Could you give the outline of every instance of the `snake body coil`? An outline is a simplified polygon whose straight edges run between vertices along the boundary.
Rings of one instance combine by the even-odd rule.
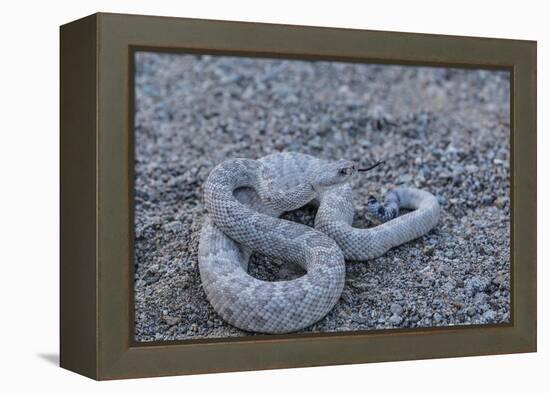
[[[225,161],[213,169],[205,185],[205,202],[209,215],[202,229],[199,247],[199,267],[203,287],[210,302],[219,315],[229,323],[244,330],[268,333],[283,333],[301,329],[323,318],[336,304],[343,289],[345,276],[344,258],[362,260],[380,256],[391,248],[425,234],[438,222],[439,206],[436,198],[428,192],[410,188],[399,188],[392,191],[389,199],[400,207],[415,210],[373,228],[361,229],[351,227],[354,211],[351,188],[347,181],[355,172],[354,164],[347,161],[328,162],[300,153],[280,153],[267,156],[258,160],[236,159]],[[252,251],[299,264],[307,273],[295,280],[270,282],[257,279],[248,274],[248,261]],[[314,228],[277,218],[284,212],[296,209],[312,201],[319,203]],[[376,207],[384,217],[384,204]]]

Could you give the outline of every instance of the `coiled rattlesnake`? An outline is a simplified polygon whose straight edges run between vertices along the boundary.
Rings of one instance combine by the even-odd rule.
[[[244,330],[268,333],[283,333],[301,329],[323,318],[338,301],[344,285],[345,272],[344,259],[364,260],[380,256],[391,248],[423,235],[437,224],[440,209],[437,199],[428,192],[412,188],[398,188],[390,191],[383,206],[374,199],[368,200],[368,210],[386,222],[373,228],[361,229],[351,227],[354,211],[350,179],[357,171],[353,163],[345,160],[329,162],[299,153],[278,153],[258,159],[233,159],[225,161],[213,169],[205,185],[205,202],[209,215],[202,229],[199,248],[199,266],[203,288],[214,309],[229,323]],[[299,264],[307,273],[295,280],[270,282],[257,279],[248,274],[248,260],[252,251]],[[303,206],[310,202],[318,203],[319,207],[315,218],[315,228],[277,218],[283,213]],[[397,218],[399,208],[414,210]]]

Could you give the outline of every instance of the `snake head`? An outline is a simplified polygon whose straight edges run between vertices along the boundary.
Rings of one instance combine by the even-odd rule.
[[[346,160],[340,160],[338,161],[324,164],[314,172],[311,182],[314,189],[319,191],[346,183],[357,171],[355,164],[353,162]]]

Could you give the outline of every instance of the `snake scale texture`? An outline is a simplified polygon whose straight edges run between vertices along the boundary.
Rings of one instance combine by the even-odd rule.
[[[300,153],[277,153],[257,160],[237,158],[224,161],[212,170],[205,185],[205,203],[209,214],[202,228],[199,247],[199,266],[202,284],[208,299],[218,314],[229,323],[243,330],[267,333],[286,333],[304,328],[323,318],[336,304],[343,289],[345,277],[345,259],[364,260],[377,257],[394,247],[426,234],[438,222],[440,209],[437,199],[428,192],[412,188],[397,188],[388,193],[384,205],[370,199],[368,210],[385,222],[372,228],[362,229],[352,227],[354,208],[349,180],[357,171],[354,164],[345,160],[330,162]],[[248,275],[248,261],[252,251],[298,264],[307,272],[295,280],[267,282]],[[302,207],[309,203],[318,204],[314,228],[279,218],[282,213]],[[411,209],[411,212],[398,216],[398,208]]]

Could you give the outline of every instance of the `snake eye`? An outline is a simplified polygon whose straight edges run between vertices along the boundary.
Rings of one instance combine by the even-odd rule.
[[[351,175],[353,173],[353,169],[351,168],[342,168],[338,171],[340,175]]]

